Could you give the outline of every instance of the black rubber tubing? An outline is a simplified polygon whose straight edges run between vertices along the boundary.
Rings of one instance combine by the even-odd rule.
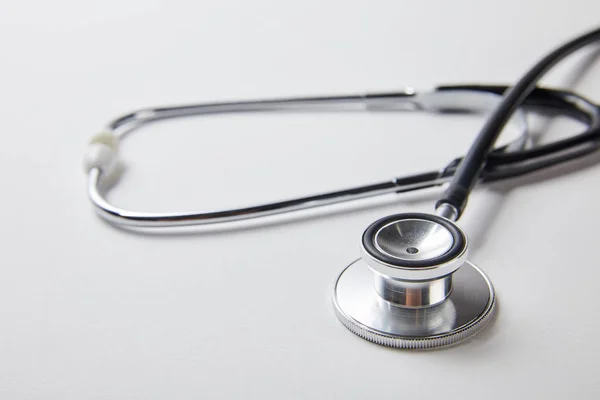
[[[466,155],[460,163],[448,188],[437,203],[436,208],[444,204],[448,204],[456,208],[459,219],[466,206],[469,194],[478,180],[491,150],[500,133],[508,121],[510,117],[523,102],[530,93],[534,90],[539,79],[557,63],[579,49],[600,39],[600,27],[574,39],[564,44],[547,55],[530,69],[516,84],[506,91],[503,99],[488,119],[469,149]]]

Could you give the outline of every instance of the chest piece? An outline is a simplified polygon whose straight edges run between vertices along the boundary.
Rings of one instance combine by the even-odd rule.
[[[493,314],[495,303],[494,289],[490,281],[482,271],[465,259],[467,248],[467,237],[457,225],[448,219],[435,215],[419,213],[407,213],[394,215],[375,221],[363,234],[361,246],[361,258],[353,262],[340,273],[334,284],[333,299],[336,315],[345,327],[360,337],[378,344],[400,348],[426,349],[450,345],[466,339],[480,331]]]

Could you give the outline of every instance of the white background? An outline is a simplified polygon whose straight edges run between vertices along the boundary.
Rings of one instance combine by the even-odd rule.
[[[470,259],[489,274],[499,295],[499,313],[492,326],[465,344],[445,350],[421,352],[391,350],[367,342],[349,333],[335,318],[329,300],[334,275],[357,257],[361,231],[375,219],[398,211],[429,211],[439,190],[360,204],[192,234],[144,235],[117,230],[96,217],[86,197],[86,178],[80,165],[88,140],[111,118],[131,109],[156,105],[232,99],[387,90],[459,82],[510,83],[553,47],[599,23],[600,3],[594,0],[548,1],[230,1],[210,2],[146,1],[5,1],[0,1],[0,116],[2,121],[0,223],[0,399],[382,398],[416,396],[423,399],[594,398],[600,397],[598,278],[600,166],[590,161],[562,171],[477,190],[461,223],[472,240]],[[111,202],[143,211],[187,210],[241,205],[367,183],[440,166],[466,151],[482,120],[389,114],[370,114],[213,117],[156,124],[124,140],[121,154],[128,168],[119,186],[111,192]],[[581,74],[577,71],[590,51],[579,53],[543,82],[579,91],[600,102],[600,67],[597,62]]]

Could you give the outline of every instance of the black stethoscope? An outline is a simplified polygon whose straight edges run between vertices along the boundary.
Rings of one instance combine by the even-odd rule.
[[[432,91],[419,93],[409,89],[400,92],[342,96],[299,98],[205,104],[145,109],[128,114],[111,122],[103,132],[93,138],[85,160],[85,167],[89,177],[89,196],[99,215],[117,226],[155,228],[231,222],[392,193],[400,193],[436,186],[447,185],[445,192],[435,205],[435,214],[409,213],[391,215],[374,222],[364,232],[361,243],[361,258],[348,265],[336,279],[333,291],[333,302],[338,319],[352,332],[375,343],[399,348],[432,348],[456,343],[478,332],[493,315],[496,301],[492,284],[483,272],[465,259],[468,246],[467,237],[456,223],[465,209],[468,197],[475,184],[496,181],[520,176],[576,159],[596,151],[600,145],[600,107],[579,95],[565,91],[536,87],[537,81],[558,62],[580,48],[600,39],[599,28],[563,45],[542,59],[513,86],[464,85],[439,87]],[[118,158],[118,144],[123,136],[151,122],[171,118],[219,113],[335,109],[339,107],[372,110],[391,109],[433,112],[471,113],[492,112],[465,157],[458,158],[439,170],[401,177],[375,184],[279,202],[235,209],[204,212],[150,213],[125,210],[109,203],[104,196],[118,178],[122,166]],[[551,143],[533,146],[524,119],[524,112],[537,112],[564,115],[586,123],[587,129],[581,133]],[[517,125],[522,134],[511,143],[493,148],[498,136],[509,122]]]

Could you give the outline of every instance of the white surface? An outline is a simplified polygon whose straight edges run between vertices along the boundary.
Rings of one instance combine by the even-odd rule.
[[[377,218],[395,212],[431,209],[435,194],[395,198],[374,208],[356,207],[349,213],[321,213],[232,230],[174,236],[130,234],[112,228],[95,217],[87,200],[81,162],[88,140],[111,118],[127,110],[154,105],[243,98],[381,90],[459,82],[511,82],[550,48],[598,24],[599,1],[318,2],[213,2],[123,1],[83,2],[2,1],[0,16],[0,102],[4,145],[0,147],[2,274],[0,281],[0,399],[382,398],[416,396],[423,399],[594,398],[600,396],[598,369],[600,314],[597,303],[600,164],[549,179],[528,179],[527,184],[477,190],[461,223],[473,241],[471,259],[489,274],[499,294],[499,314],[493,326],[468,343],[446,350],[426,352],[396,351],[370,344],[349,333],[335,318],[329,300],[332,278],[358,255],[358,242],[363,229]],[[122,151],[129,170],[110,198],[119,205],[145,210],[197,209],[241,204],[369,182],[437,166],[464,152],[480,121],[444,120],[398,114],[368,114],[276,117],[235,116],[172,122],[152,126],[124,141]],[[600,102],[600,68],[597,64],[579,79],[573,79],[576,57],[544,81],[549,84],[569,86]]]

